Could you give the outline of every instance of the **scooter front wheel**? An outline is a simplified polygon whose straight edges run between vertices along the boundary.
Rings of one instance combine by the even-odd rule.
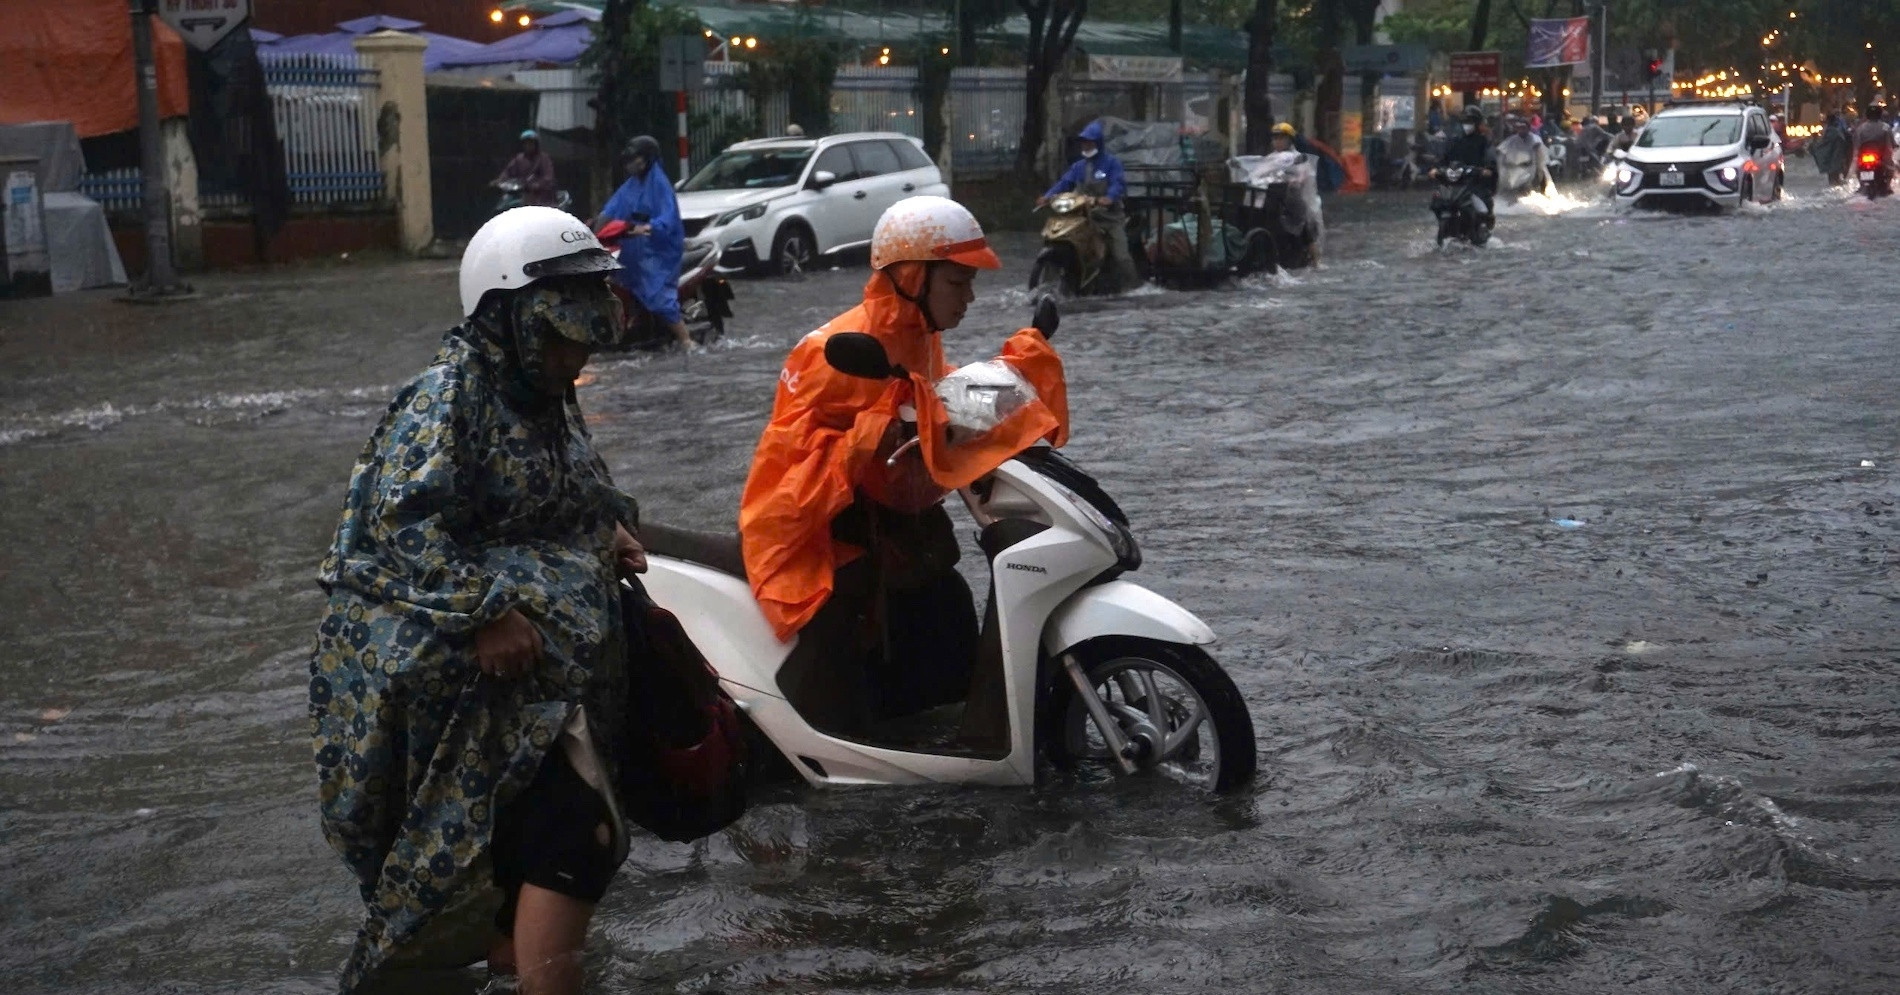
[[[1073,651],[1089,683],[1115,723],[1137,771],[1153,771],[1173,780],[1219,794],[1233,790],[1250,781],[1256,769],[1256,747],[1251,718],[1231,677],[1199,647],[1132,638],[1096,639]],[[1059,676],[1048,706],[1044,751],[1059,768],[1121,770],[1087,704],[1066,676]]]

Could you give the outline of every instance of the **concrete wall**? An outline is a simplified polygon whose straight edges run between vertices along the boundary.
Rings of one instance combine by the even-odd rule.
[[[400,246],[397,216],[387,212],[357,215],[310,216],[291,218],[265,248],[261,257],[256,249],[254,228],[249,220],[204,222],[197,228],[203,269],[228,269],[267,263],[282,263],[331,258],[368,251],[395,252]],[[146,249],[142,225],[115,226],[111,232],[129,274],[145,271]]]
[[[422,55],[428,44],[420,37],[393,32],[379,32],[356,40],[354,46],[367,64],[379,72],[378,123],[381,164],[389,196],[396,206],[402,249],[412,253],[423,251],[434,239],[427,104]]]

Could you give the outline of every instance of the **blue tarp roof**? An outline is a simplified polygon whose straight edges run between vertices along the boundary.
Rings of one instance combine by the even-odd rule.
[[[414,34],[428,42],[424,57],[424,71],[435,71],[451,60],[476,53],[484,47],[479,43],[426,31],[415,30],[423,23],[380,15],[341,22],[335,32],[280,37],[274,40],[259,40],[259,54],[310,54],[339,55],[354,54],[353,40],[379,30],[391,30]]]
[[[530,29],[445,61],[444,66],[457,67],[529,62],[568,65],[576,62],[592,41],[592,22],[600,18],[596,12],[569,10],[534,22]]]

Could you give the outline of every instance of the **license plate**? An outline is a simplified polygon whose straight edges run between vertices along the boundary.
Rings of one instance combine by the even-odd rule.
[[[1666,187],[1680,187],[1684,185],[1685,179],[1684,173],[1676,172],[1666,172],[1661,174],[1660,185]]]
[[[1870,170],[1861,170],[1859,173],[1859,179],[1863,181],[1871,181],[1874,179],[1875,175],[1874,171]]]

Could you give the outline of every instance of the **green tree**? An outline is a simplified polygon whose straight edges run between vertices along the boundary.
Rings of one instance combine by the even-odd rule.
[[[671,94],[659,90],[660,40],[668,36],[701,34],[698,17],[684,8],[650,5],[641,0],[607,0],[589,48],[584,52],[580,63],[598,74],[595,132],[597,167],[611,182],[620,147],[632,135],[649,134],[659,139],[663,149],[677,148],[677,112]]]
[[[1030,25],[1026,56],[1025,108],[1023,131],[1018,153],[1018,169],[1026,172],[1033,171],[1047,124],[1046,96],[1049,84],[1071,51],[1075,35],[1088,11],[1089,0],[1017,0]]]

